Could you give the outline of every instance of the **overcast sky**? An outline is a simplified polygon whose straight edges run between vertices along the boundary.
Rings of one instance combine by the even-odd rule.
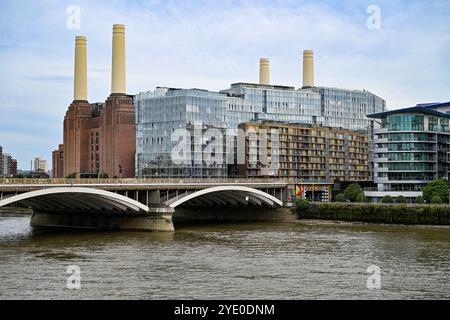
[[[450,1],[395,0],[345,1],[326,0],[322,1],[244,1],[222,0],[218,1],[114,0],[95,1],[27,0],[0,0],[0,143],[5,151],[18,158],[20,169],[29,169],[31,158],[38,156],[51,160],[51,152],[62,140],[63,116],[73,97],[73,63],[74,37],[79,34],[88,36],[88,86],[90,102],[104,101],[110,92],[111,40],[112,23],[125,23],[127,28],[127,90],[129,94],[152,90],[157,86],[196,88],[219,90],[227,88],[232,82],[257,82],[259,57],[270,57],[272,84],[301,86],[301,54],[304,49],[313,49],[315,53],[316,85],[368,90],[384,98],[390,109],[414,105],[420,102],[450,101]],[[70,22],[73,15],[67,13],[71,4],[80,8],[80,29]],[[373,19],[373,5],[380,9],[381,17],[379,30]]]

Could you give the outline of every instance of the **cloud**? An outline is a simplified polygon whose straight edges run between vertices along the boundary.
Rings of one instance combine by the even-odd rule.
[[[369,90],[386,99],[389,107],[398,107],[412,105],[420,102],[449,100],[448,91],[450,84],[450,25],[446,22],[450,13],[450,1],[344,1],[239,1],[235,0],[219,1],[149,1],[139,0],[67,1],[45,0],[39,1],[7,0],[0,3],[0,26],[4,31],[0,36],[0,112],[8,111],[7,116],[0,117],[0,128],[9,123],[19,124],[31,120],[43,124],[42,129],[34,128],[31,134],[51,143],[30,143],[25,140],[14,140],[27,146],[9,145],[10,150],[25,166],[33,156],[41,155],[50,160],[52,151],[62,139],[62,119],[72,98],[73,50],[74,35],[83,34],[88,36],[89,97],[92,102],[105,100],[110,89],[111,41],[111,24],[124,22],[127,27],[127,84],[129,93],[151,90],[156,86],[195,87],[216,90],[227,88],[233,82],[256,82],[258,75],[258,58],[264,56],[271,58],[271,78],[275,84],[301,86],[301,52],[305,49],[315,49],[317,85]],[[381,30],[373,31],[366,28],[367,7],[372,4],[380,6],[382,21]],[[81,10],[81,30],[67,29],[67,6],[77,4]],[[0,131],[0,144],[6,144],[11,135]],[[20,136],[22,128],[18,124],[13,133]]]

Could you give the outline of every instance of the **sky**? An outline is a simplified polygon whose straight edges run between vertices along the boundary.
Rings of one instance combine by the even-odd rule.
[[[313,49],[315,57],[315,85],[355,89],[366,89],[385,99],[389,109],[412,106],[418,103],[450,101],[450,0],[359,0],[338,1],[334,0],[288,0],[284,1],[264,0],[196,0],[99,0],[95,1],[73,0],[0,0],[0,146],[19,160],[19,169],[28,170],[32,159],[38,156],[51,161],[51,153],[62,141],[64,115],[73,98],[73,71],[74,37],[80,35],[88,36],[88,94],[90,102],[104,101],[110,93],[111,49],[112,25],[120,22],[126,24],[127,74],[127,90],[129,94],[152,90],[157,86],[188,88],[201,88],[215,91],[228,88],[233,82],[258,82],[259,57],[270,57],[272,83],[300,87],[302,80],[301,62],[303,49]]]

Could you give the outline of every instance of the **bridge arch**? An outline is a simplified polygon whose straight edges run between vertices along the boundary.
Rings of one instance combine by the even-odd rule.
[[[221,204],[233,203],[237,205],[242,205],[253,204],[258,206],[265,205],[272,207],[279,207],[283,206],[283,202],[275,197],[267,193],[257,189],[243,186],[218,186],[216,187],[212,187],[201,190],[179,197],[171,199],[164,203],[171,208],[175,208],[189,201],[194,200],[197,198],[203,198],[210,203]]]
[[[150,212],[149,207],[139,202],[127,197],[111,192],[94,188],[78,187],[56,187],[46,189],[28,192],[8,197],[0,201],[0,207],[6,206],[15,203],[22,203],[30,207],[34,210],[52,211],[67,210],[83,210],[98,211],[109,210],[127,212]]]

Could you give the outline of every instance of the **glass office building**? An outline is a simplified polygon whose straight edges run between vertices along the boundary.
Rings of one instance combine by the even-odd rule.
[[[172,177],[176,178],[183,177],[227,177],[226,166],[221,166],[216,164],[206,165],[202,159],[195,158],[194,149],[191,153],[192,158],[190,163],[173,163],[172,152],[179,141],[172,141],[173,132],[177,129],[185,129],[189,134],[189,139],[194,137],[194,128],[198,128],[203,133],[209,129],[214,128],[223,132],[226,128],[226,117],[227,99],[225,95],[219,93],[196,89],[184,90],[180,89],[158,88],[153,92],[140,93],[134,97],[134,104],[136,108],[136,177]],[[196,141],[192,147],[197,151],[199,146],[204,149],[208,147],[209,141]]]
[[[320,94],[321,100],[321,114],[324,119],[323,125],[330,127],[341,128],[345,128],[351,130],[367,130],[371,128],[373,120],[366,117],[368,114],[372,114],[382,112],[386,110],[385,101],[379,97],[365,90],[361,91],[357,90],[352,90],[333,88],[318,87],[312,89]]]
[[[293,87],[265,85],[243,83],[231,84],[231,89],[220,91],[234,97],[239,97],[241,104],[249,106],[245,110],[256,112],[251,119],[251,112],[244,114],[237,112],[232,105],[228,116],[232,127],[248,121],[265,120],[279,122],[303,124],[318,125],[326,127],[339,128],[364,132],[369,138],[368,142],[369,162],[369,174],[373,173],[374,150],[373,135],[374,130],[379,127],[379,122],[366,118],[368,114],[380,113],[386,110],[386,101],[367,90],[353,90],[323,87],[317,87],[297,89]],[[253,105],[253,109],[248,108]]]
[[[377,190],[366,194],[375,201],[380,201],[384,196],[389,195],[396,197],[401,195],[407,197],[412,201],[421,194],[421,190],[427,183],[440,178],[448,178],[450,167],[450,132],[449,121],[450,117],[449,110],[450,104],[443,104],[423,105],[370,115],[369,117],[381,120],[381,128],[375,131],[374,141],[375,145],[374,174],[374,181],[377,185]]]
[[[235,149],[239,125],[251,121],[271,121],[331,127],[367,132],[368,136],[377,126],[373,119],[366,118],[366,114],[386,111],[384,100],[367,91],[350,90],[318,87],[299,89],[293,87],[244,83],[235,83],[228,89],[217,92],[194,89],[182,89],[158,88],[152,92],[140,93],[133,98],[136,109],[137,136],[136,157],[136,176],[141,177],[199,177],[208,171],[180,168],[173,164],[170,158],[174,143],[170,141],[173,130],[180,128],[187,128],[192,125],[212,127],[228,131],[226,144],[232,145]],[[228,162],[217,175],[232,176]],[[373,144],[369,140],[369,156],[371,159],[370,151]],[[198,171],[198,175],[191,174]]]
[[[321,98],[319,93],[307,90],[297,90],[293,87],[244,83],[237,83],[231,85],[230,89],[220,91],[228,96],[228,106],[227,119],[230,127],[237,128],[239,124],[254,120],[264,120],[295,123],[324,124],[324,119],[321,115],[320,102],[321,104]]]

